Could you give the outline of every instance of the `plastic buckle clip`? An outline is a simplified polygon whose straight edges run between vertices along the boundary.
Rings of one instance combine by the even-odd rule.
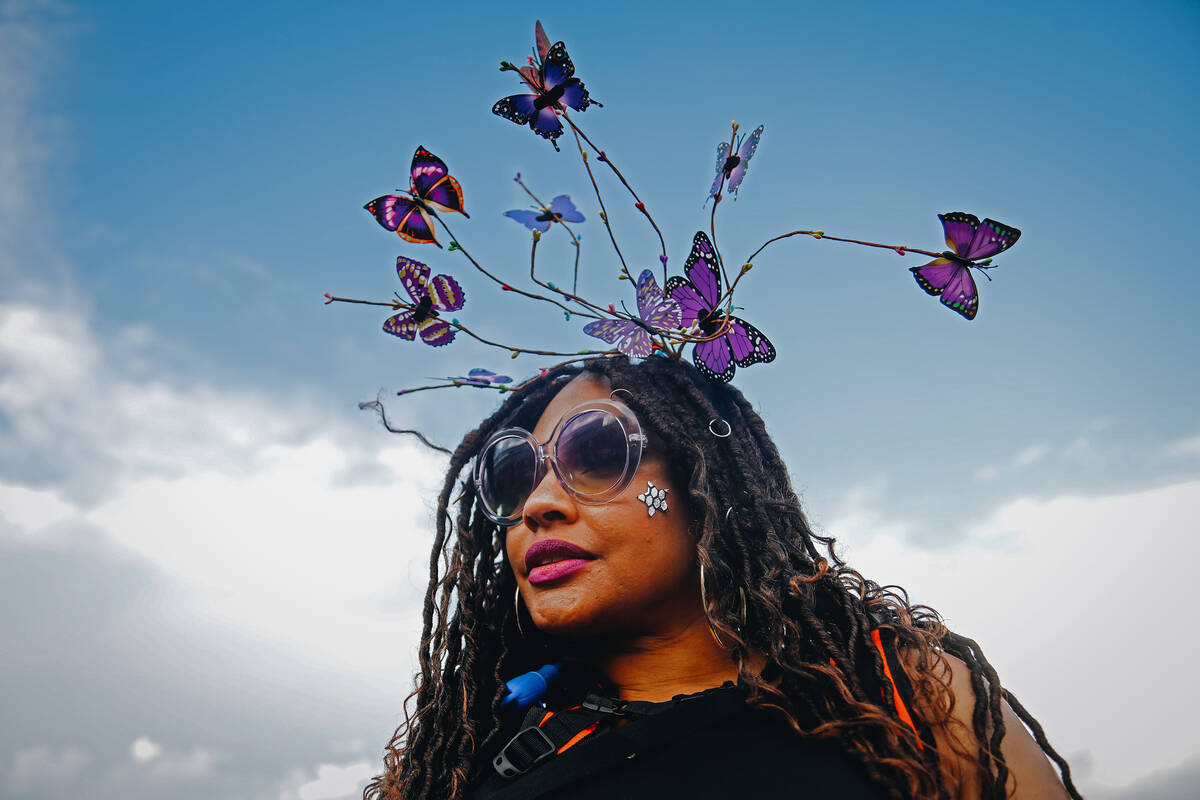
[[[544,731],[537,727],[529,727],[519,732],[510,740],[493,760],[493,766],[503,778],[513,778],[526,772],[534,766],[554,754],[557,748]]]
[[[621,717],[625,716],[627,708],[627,703],[589,693],[581,704],[583,708],[600,713],[617,717]]]

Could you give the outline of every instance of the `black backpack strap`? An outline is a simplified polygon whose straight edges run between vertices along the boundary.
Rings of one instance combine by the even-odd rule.
[[[607,727],[603,735],[587,738],[587,745],[557,758],[541,757],[548,762],[502,787],[493,787],[477,796],[495,800],[531,800],[619,765],[635,754],[646,753],[691,735],[745,709],[745,698],[740,690],[731,686],[691,698],[681,698],[669,713],[652,713],[641,716],[620,727]],[[625,713],[641,711],[637,704],[626,704]]]
[[[587,704],[556,712],[537,707],[531,708],[526,715],[522,728],[500,751],[492,760],[493,767],[500,776],[511,779],[523,774],[550,757],[565,750],[595,730],[606,716],[615,716],[616,705],[608,701],[603,704]]]

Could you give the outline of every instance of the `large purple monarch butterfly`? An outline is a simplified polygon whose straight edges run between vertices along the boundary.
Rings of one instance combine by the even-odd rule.
[[[1017,229],[986,218],[981,224],[976,216],[962,211],[938,215],[943,225],[946,241],[950,249],[927,264],[910,269],[920,287],[930,295],[940,296],[943,304],[969,320],[974,319],[978,311],[978,290],[970,269],[989,269],[989,263],[975,263],[982,259],[986,260],[1014,245],[1022,233]]]
[[[650,357],[654,347],[652,336],[658,332],[681,328],[683,312],[676,300],[664,293],[657,283],[651,270],[647,269],[640,274],[637,284],[638,317],[629,319],[606,319],[589,323],[582,329],[585,333],[614,345],[627,356],[641,358]]]
[[[567,195],[559,195],[552,200],[548,207],[541,208],[537,210],[512,210],[504,212],[504,216],[509,217],[529,228],[543,233],[547,231],[552,223],[556,221],[563,221],[577,223],[585,221],[584,216],[576,208]]]
[[[383,331],[409,341],[413,341],[419,331],[422,341],[437,348],[453,342],[455,331],[450,324],[438,318],[440,312],[457,311],[463,307],[465,300],[464,292],[456,280],[446,274],[439,274],[430,279],[430,268],[426,265],[400,255],[397,259],[397,273],[415,308],[404,310],[387,319],[383,325]]]
[[[747,367],[756,363],[768,363],[776,358],[776,350],[764,334],[748,322],[734,316],[727,316],[720,304],[723,291],[720,267],[713,246],[705,233],[701,230],[694,237],[692,250],[685,263],[684,272],[687,277],[673,276],[667,281],[667,290],[683,310],[682,322],[684,326],[698,325],[703,336],[713,336],[724,329],[723,333],[710,340],[695,343],[692,360],[701,373],[713,380],[724,382],[731,380],[738,366]]]
[[[417,147],[410,167],[411,187],[407,192],[408,196],[400,195],[387,195],[376,198],[364,206],[385,229],[395,232],[406,241],[417,243],[433,243],[439,247],[433,227],[432,214],[436,211],[461,213],[469,217],[465,211],[461,186],[448,172],[446,164],[423,147]]]
[[[721,142],[717,149],[716,175],[710,190],[709,199],[715,197],[720,190],[722,179],[726,180],[726,191],[736,196],[739,186],[745,175],[750,158],[754,155],[765,127],[761,125],[748,135],[743,135],[735,152],[731,153],[729,142]]]
[[[565,106],[584,112],[590,104],[602,106],[599,102],[592,100],[582,81],[574,77],[574,67],[563,42],[559,41],[550,47],[536,68],[524,67],[517,69],[523,80],[536,94],[518,94],[502,98],[494,104],[492,112],[518,124],[528,124],[534,132],[550,141],[558,150],[557,139],[564,129],[558,117]]]

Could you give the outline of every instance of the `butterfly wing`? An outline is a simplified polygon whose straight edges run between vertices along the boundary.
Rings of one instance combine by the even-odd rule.
[[[550,42],[539,19],[535,24],[535,39],[536,47],[539,59],[545,59],[551,47]]]
[[[986,219],[978,227],[966,253],[958,251],[965,259],[974,260],[991,257],[1011,247],[1017,241],[1021,234],[1020,230],[996,222],[990,219]]]
[[[616,346],[619,351],[628,356],[642,358],[648,357],[652,351],[652,342],[649,334],[635,322],[624,320],[612,320],[606,319],[592,322],[584,326],[583,332]]]
[[[637,302],[639,314],[642,320],[659,331],[679,328],[682,324],[683,311],[678,303],[669,295],[665,296],[655,279],[653,271],[647,268],[640,275],[637,284]]]
[[[440,311],[456,311],[461,309],[465,302],[465,294],[456,280],[448,275],[440,274],[433,277],[428,284],[428,290],[433,302],[433,307]]]
[[[736,194],[748,168],[749,159],[754,155],[765,127],[761,125],[746,137],[738,152],[739,161],[731,171],[729,176],[728,189],[730,193]]]
[[[968,267],[944,258],[938,258],[926,265],[910,268],[919,286],[930,295],[941,296],[943,304],[959,313],[969,320],[976,316],[978,308],[978,298],[976,285]]]
[[[504,212],[504,216],[511,218],[532,230],[537,230],[541,232],[546,232],[550,225],[550,221],[545,219],[538,219],[542,216],[542,212],[534,210],[512,210]]]
[[[693,361],[698,370],[712,381],[727,382],[731,380],[736,371],[736,364],[732,355],[728,341],[727,336],[721,336],[713,340],[696,343],[693,350]]]
[[[404,310],[386,320],[383,325],[383,331],[403,339],[410,341],[414,340],[419,326],[413,319],[414,315],[411,310]]]
[[[774,360],[776,356],[776,351],[773,345],[765,335],[754,326],[744,320],[737,317],[730,317],[729,331],[726,335],[733,357],[739,367],[747,367],[756,363],[768,363]]]
[[[729,142],[721,142],[717,148],[716,176],[710,189],[709,198],[715,197],[720,189],[722,180],[724,173],[724,166],[728,158],[729,146]]]
[[[501,384],[510,383],[512,378],[507,376],[499,375],[489,370],[481,368],[474,368],[468,371],[468,378],[472,380],[481,381],[488,383]]]
[[[501,99],[495,103],[492,110],[496,114],[518,124],[527,124],[534,117],[538,110],[535,104],[538,95],[520,94],[506,97]]]
[[[517,68],[517,70],[523,80],[529,87],[537,91],[543,90],[539,68],[527,65]]]
[[[961,212],[952,212],[938,215],[943,225],[946,243],[952,252],[966,258],[979,226],[979,219],[972,214]]]
[[[432,346],[439,347],[451,343],[455,337],[455,330],[450,324],[435,317],[428,317],[419,326],[420,335],[423,341]]]
[[[567,195],[559,195],[552,200],[550,206],[550,211],[560,216],[564,221],[569,222],[577,223],[585,221],[585,217],[577,209]]]
[[[386,195],[374,199],[366,204],[364,208],[373,215],[381,226],[390,231],[395,231],[406,217],[413,209],[416,203],[410,198],[405,196],[391,195]]]
[[[699,231],[694,237],[692,250],[685,263],[685,277],[674,276],[669,279],[666,286],[668,292],[681,308],[681,326],[691,326],[711,312],[719,301],[722,285],[719,267],[716,263],[714,252],[707,236]]]
[[[543,60],[541,73],[543,88],[548,93],[553,93],[557,90],[561,91],[559,102],[579,111],[584,111],[593,102],[582,81],[574,77],[574,66],[568,54],[564,43],[560,41],[552,46]]]
[[[440,211],[465,213],[462,190],[456,179],[449,175],[446,164],[423,147],[419,147],[413,157],[410,171],[413,191],[419,198]]]
[[[401,255],[397,259],[397,275],[413,303],[418,303],[429,295],[428,284],[430,269],[427,265]]]

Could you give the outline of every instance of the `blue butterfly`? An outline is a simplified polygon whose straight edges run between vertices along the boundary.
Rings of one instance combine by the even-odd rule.
[[[545,233],[554,221],[582,222],[586,219],[576,208],[567,195],[559,195],[552,200],[549,206],[536,210],[511,210],[503,213],[530,229]]]

